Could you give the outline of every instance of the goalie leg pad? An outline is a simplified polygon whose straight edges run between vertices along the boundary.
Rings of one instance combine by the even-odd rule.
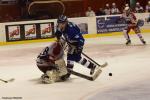
[[[94,63],[90,61],[85,58],[81,58],[79,62],[77,62],[84,66],[90,69],[91,69],[90,74],[92,75],[93,74],[96,67],[96,63],[95,65]]]
[[[93,75],[93,76],[84,75],[84,74],[74,71],[70,69],[67,69],[70,71],[68,72],[74,75],[88,80],[93,81],[98,78],[98,77],[101,73],[102,71],[100,67],[99,67]]]
[[[49,71],[48,71],[44,74],[41,76],[42,82],[47,84],[51,84],[56,82],[60,80],[59,74],[57,70],[51,70]]]
[[[59,76],[63,76],[63,75],[67,74],[67,70],[65,61],[63,60],[65,59],[60,59],[56,61],[55,60],[55,64],[59,65],[58,66],[59,74]]]
[[[50,70],[46,71],[46,73],[42,75],[42,76],[41,79],[42,77],[42,82],[47,83],[45,84],[50,84],[55,82],[62,81],[61,77],[67,74],[68,73],[64,59],[60,59],[56,61],[55,62],[56,66],[57,64],[57,69]]]

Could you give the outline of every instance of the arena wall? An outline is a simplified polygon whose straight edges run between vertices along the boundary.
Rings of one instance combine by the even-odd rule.
[[[0,45],[13,44],[20,43],[37,42],[47,41],[54,40],[53,35],[55,31],[56,23],[56,19],[51,19],[49,20],[42,20],[28,21],[14,22],[0,23]],[[122,16],[120,15],[112,15],[108,16],[104,16],[90,17],[86,17],[70,18],[69,21],[71,21],[77,24],[81,29],[81,30],[86,38],[95,37],[99,36],[122,35],[122,32],[119,30],[117,29],[121,29],[120,25],[114,28],[115,29],[106,30],[101,32],[101,28],[103,28],[103,26],[100,26],[100,33],[98,33],[98,21],[101,21],[101,19],[105,19],[107,21],[108,19],[106,18],[117,18],[114,16]],[[143,33],[150,33],[150,24],[146,22],[145,22],[144,26],[141,29]],[[138,17],[136,18],[145,20],[150,15],[147,13],[140,13],[135,15]],[[46,32],[48,33],[43,34],[42,31]],[[17,29],[19,25],[19,29],[17,31]]]

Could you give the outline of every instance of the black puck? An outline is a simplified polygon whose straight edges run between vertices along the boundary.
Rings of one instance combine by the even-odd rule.
[[[112,76],[112,73],[109,73],[109,76]]]

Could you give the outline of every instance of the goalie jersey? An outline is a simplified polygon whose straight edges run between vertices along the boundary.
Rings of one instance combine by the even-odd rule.
[[[63,58],[64,52],[62,47],[60,43],[56,42],[44,48],[40,54],[38,56],[36,61],[37,65],[41,71],[45,73],[47,70],[51,70],[51,69],[55,68],[55,61],[59,60],[59,59]]]

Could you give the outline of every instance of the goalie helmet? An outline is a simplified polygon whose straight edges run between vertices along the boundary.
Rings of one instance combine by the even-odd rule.
[[[67,16],[63,15],[60,15],[57,20],[57,23],[61,23],[69,21],[68,20]]]

